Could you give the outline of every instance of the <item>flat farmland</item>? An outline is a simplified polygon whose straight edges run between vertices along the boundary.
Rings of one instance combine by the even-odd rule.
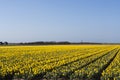
[[[50,45],[46,46],[0,46],[0,80],[120,80],[120,46],[118,45]]]

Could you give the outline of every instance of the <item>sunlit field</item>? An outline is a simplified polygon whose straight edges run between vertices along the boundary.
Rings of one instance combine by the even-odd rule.
[[[71,45],[51,45],[47,46],[0,46],[0,80],[20,80],[18,79],[27,80],[120,80],[120,51],[119,53],[120,46],[116,45]]]

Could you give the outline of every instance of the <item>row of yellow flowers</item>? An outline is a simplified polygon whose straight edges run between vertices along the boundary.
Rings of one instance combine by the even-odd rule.
[[[89,80],[94,79],[92,80],[97,79],[99,78],[100,80],[101,72],[102,71],[103,71],[105,66],[109,64],[107,63],[114,57],[118,50],[119,49],[116,49],[114,50],[110,52],[109,52],[103,56],[99,58],[98,58],[90,64],[86,66],[79,70],[77,70],[72,74],[72,78],[86,79],[91,79]]]
[[[71,72],[75,72],[73,71],[80,68],[82,68],[82,66],[86,65],[97,58],[105,54],[106,54],[114,48],[104,48],[106,49],[101,48],[100,49],[96,49],[98,50],[94,52],[94,50],[94,49],[90,51],[93,51],[93,52],[84,53],[86,54],[84,55],[78,56],[76,60],[72,60],[71,58],[68,62],[71,62],[69,64],[58,67],[49,72],[46,73],[46,75],[44,75],[44,78],[50,79],[53,78],[51,79],[56,79],[60,77],[64,77],[69,76],[70,79]]]
[[[116,56],[115,58],[111,63],[106,70],[103,71],[101,79],[104,80],[120,80],[120,51]]]
[[[102,45],[103,46],[95,45],[93,46],[89,45],[85,45],[81,46],[75,45],[67,46],[62,45],[62,46],[57,45],[55,46],[7,46],[9,47],[5,46],[6,47],[2,46],[0,48],[0,75],[1,77],[5,77],[7,75],[11,75],[15,76],[12,78],[23,78],[27,80],[28,79],[33,77],[38,74],[47,73],[42,77],[44,78],[48,78],[48,77],[52,78],[55,77],[60,77],[60,75],[64,76],[70,72],[77,69],[78,68],[101,56],[114,49],[115,48],[114,46],[110,46]],[[113,53],[112,52],[109,56],[105,55],[108,57],[108,60],[115,54]],[[65,65],[66,64],[68,65]]]

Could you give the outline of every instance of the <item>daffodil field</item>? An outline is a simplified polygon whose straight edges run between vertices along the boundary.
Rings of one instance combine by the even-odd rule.
[[[118,45],[47,45],[45,46],[0,46],[0,80],[45,80],[120,80],[120,46]]]

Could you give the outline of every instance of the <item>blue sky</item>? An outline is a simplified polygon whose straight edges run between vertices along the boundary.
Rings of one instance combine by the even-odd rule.
[[[85,41],[94,42],[120,42],[120,0],[0,0],[0,41],[17,42],[41,41],[63,41],[80,42],[81,40]]]

